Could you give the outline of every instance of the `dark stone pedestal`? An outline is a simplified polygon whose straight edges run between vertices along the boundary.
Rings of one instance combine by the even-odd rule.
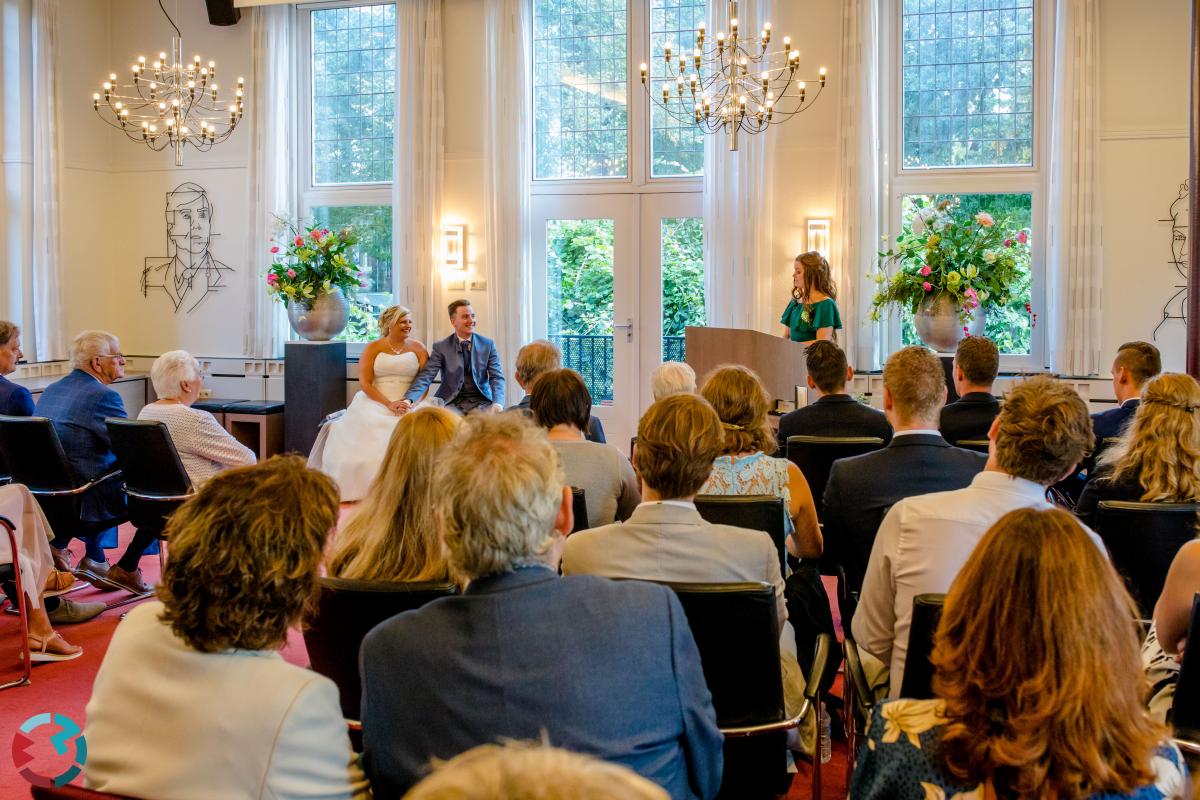
[[[328,414],[346,408],[346,343],[339,341],[320,342],[290,341],[285,343],[285,400],[286,404],[284,446],[286,452],[293,452],[307,456],[316,438],[320,423]]]
[[[947,404],[957,401],[959,398],[954,383],[953,363],[954,359],[954,355],[940,355],[940,359],[943,365],[947,389]]]

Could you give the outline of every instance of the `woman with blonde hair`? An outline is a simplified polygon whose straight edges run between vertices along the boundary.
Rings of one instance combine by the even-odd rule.
[[[410,408],[404,397],[413,380],[428,359],[428,352],[423,344],[411,336],[413,321],[411,312],[403,306],[393,305],[382,312],[379,318],[380,337],[366,345],[359,358],[359,390],[344,415],[323,425],[309,457],[309,466],[325,471],[338,484],[343,502],[353,502],[363,498],[380,468],[388,442],[398,420]]]
[[[411,412],[402,418],[392,434],[381,470],[371,485],[363,501],[338,532],[328,559],[328,572],[333,577],[373,581],[406,582],[446,580],[450,574],[433,516],[432,475],[442,453],[458,426],[461,418],[444,408],[426,407]]]
[[[715,461],[709,477],[698,494],[737,495],[770,495],[784,499],[788,551],[797,558],[818,558],[822,553],[823,543],[812,496],[806,480],[797,466],[786,459],[772,457],[778,446],[767,420],[770,398],[758,375],[743,365],[727,365],[716,369],[706,377],[700,393],[716,410],[724,430],[724,451]]]
[[[836,340],[836,330],[843,328],[836,300],[836,287],[833,280],[829,263],[819,251],[810,251],[798,255],[794,261],[792,297],[783,314],[780,321],[785,327],[781,335],[794,341],[806,344],[816,340]]]
[[[894,700],[877,705],[850,789],[854,799],[931,797],[1174,798],[1187,796],[1187,774],[1179,751],[1167,741],[1167,730],[1149,718],[1141,704],[1145,685],[1140,673],[1135,607],[1118,574],[1075,520],[1062,510],[1022,509],[1005,514],[984,536],[949,589],[932,656],[935,700]]]

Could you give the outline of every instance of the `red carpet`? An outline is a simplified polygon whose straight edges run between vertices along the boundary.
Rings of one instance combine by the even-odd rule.
[[[128,605],[109,610],[89,622],[59,628],[67,640],[84,648],[83,657],[67,662],[35,665],[31,685],[0,691],[0,800],[15,800],[29,797],[29,786],[17,773],[10,755],[12,737],[22,723],[31,716],[45,712],[65,714],[83,727],[86,720],[85,710],[95,676],[121,614],[134,606]],[[15,616],[0,613],[0,684],[18,675],[19,622]],[[823,797],[843,799],[846,795],[845,767],[846,752],[844,743],[834,742],[831,762],[822,769]],[[787,796],[788,800],[811,797],[811,773],[808,765],[802,765]],[[299,631],[293,631],[283,654],[289,661],[299,664],[308,663]],[[101,592],[89,586],[68,596],[77,600],[115,600],[124,595],[117,592]],[[157,555],[142,558],[141,566],[147,582],[156,583],[160,575]],[[120,548],[110,552],[110,560],[118,557],[133,534],[129,524],[120,528]],[[72,547],[82,557],[82,545],[77,541]],[[834,691],[840,694],[840,680]],[[835,617],[838,610],[833,602]]]

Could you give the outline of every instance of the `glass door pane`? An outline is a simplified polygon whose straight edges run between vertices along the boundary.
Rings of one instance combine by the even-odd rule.
[[[702,326],[706,324],[703,252],[703,225],[700,217],[674,217],[660,219],[660,257],[662,281],[662,361],[686,361],[685,330],[687,326]]]
[[[559,346],[563,355],[563,366],[574,370],[582,376],[590,391],[595,405],[611,405],[613,400],[613,365],[614,219],[552,219],[545,222],[547,337]]]

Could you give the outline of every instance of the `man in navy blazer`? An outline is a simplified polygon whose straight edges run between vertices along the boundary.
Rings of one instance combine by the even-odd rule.
[[[562,365],[561,350],[552,341],[539,339],[522,346],[517,355],[515,366],[515,378],[521,389],[526,393],[518,403],[509,407],[509,411],[517,410],[531,417],[531,390],[536,379],[545,373],[560,369]],[[601,421],[593,414],[589,419],[589,427],[585,434],[586,440],[602,444],[607,442]]]
[[[1161,372],[1161,358],[1159,350],[1152,344],[1140,341],[1123,343],[1118,349],[1111,370],[1113,391],[1118,404],[1116,408],[1091,415],[1097,450],[1102,449],[1104,439],[1119,437],[1140,404],[1140,397],[1145,384]]]
[[[938,357],[926,348],[914,346],[897,351],[887,360],[884,370],[884,410],[894,431],[891,443],[884,449],[834,462],[824,494],[823,521],[826,553],[845,568],[849,590],[860,591],[877,530],[889,507],[905,497],[966,487],[987,463],[987,455],[950,446],[937,431],[937,424],[946,393],[944,369]]]
[[[787,437],[798,435],[877,437],[888,443],[892,434],[891,426],[883,413],[860,402],[845,392],[845,386],[853,376],[853,371],[840,347],[832,341],[818,340],[809,345],[805,352],[807,386],[819,396],[815,403],[785,414],[780,420],[778,438],[781,456],[786,454]]]
[[[674,800],[713,799],[722,784],[723,744],[693,636],[677,598],[663,585],[588,576],[558,576],[557,569],[565,536],[572,528],[572,495],[546,433],[519,414],[469,415],[435,470],[433,494],[453,574],[471,581],[463,594],[435,601],[382,623],[366,636],[360,654],[363,689],[364,762],[376,798],[397,798],[426,774],[432,759],[448,759],[475,746],[507,739],[537,740],[627,766],[663,787]]]
[[[943,437],[952,444],[966,440],[986,440],[993,420],[999,414],[1000,402],[992,393],[992,386],[998,375],[999,363],[999,349],[991,340],[981,336],[968,336],[959,343],[953,362],[953,379],[959,400],[944,406],[941,412],[939,428]]]
[[[417,375],[405,396],[410,406],[417,401],[440,372],[441,384],[435,395],[445,402],[446,406],[463,414],[483,408],[499,411],[503,409],[505,382],[499,356],[493,341],[475,333],[476,317],[469,301],[460,299],[450,303],[448,310],[454,333],[445,339],[433,343],[426,365]]]

